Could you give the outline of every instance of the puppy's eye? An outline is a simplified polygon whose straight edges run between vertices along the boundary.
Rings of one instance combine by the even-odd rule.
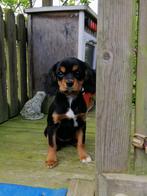
[[[64,77],[64,73],[60,71],[58,72],[57,73],[57,78],[62,79]]]
[[[78,80],[80,77],[80,71],[75,71],[74,74],[74,75]]]

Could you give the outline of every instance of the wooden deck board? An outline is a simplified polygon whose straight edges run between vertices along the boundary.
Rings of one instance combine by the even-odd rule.
[[[59,165],[53,169],[46,169],[44,162],[46,158],[47,150],[48,146],[47,141],[43,134],[43,131],[46,125],[46,116],[43,120],[33,121],[24,120],[19,116],[18,116],[0,125],[0,182],[7,183],[13,183],[26,185],[46,187],[68,187],[69,183],[69,179],[75,178],[93,180],[95,176],[95,162],[88,164],[83,164],[79,161],[77,153],[76,148],[72,147],[65,148],[58,152]],[[95,154],[94,150],[95,148],[95,117],[94,112],[89,113],[87,120],[87,137],[86,142],[87,150],[93,159]]]
[[[95,194],[95,181],[84,180],[76,179],[72,179],[70,182],[70,184],[68,190],[67,196],[94,196]]]

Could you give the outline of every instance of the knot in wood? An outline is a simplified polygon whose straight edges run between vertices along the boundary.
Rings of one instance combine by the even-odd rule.
[[[111,57],[110,53],[108,52],[104,52],[103,55],[103,59],[108,61]]]

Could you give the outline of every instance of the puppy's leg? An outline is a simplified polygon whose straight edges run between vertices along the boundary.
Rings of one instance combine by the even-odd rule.
[[[52,117],[53,119],[54,124],[60,123],[61,121],[61,120],[69,118],[64,114],[61,114],[53,113]]]
[[[46,163],[46,164],[48,168],[52,168],[56,166],[58,162],[57,159],[57,154],[56,149],[57,151],[56,140],[56,133],[51,131],[48,131],[47,138],[48,136],[48,144],[49,142],[48,153]]]
[[[81,162],[86,163],[90,162],[92,161],[91,157],[87,154],[85,147],[85,130],[81,128],[82,129],[78,130],[76,135],[77,141],[77,149],[79,157],[81,161]]]

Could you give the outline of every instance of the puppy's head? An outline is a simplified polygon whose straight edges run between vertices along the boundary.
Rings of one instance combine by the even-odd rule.
[[[67,94],[78,93],[82,88],[86,77],[87,67],[86,63],[76,58],[71,57],[62,60],[59,62],[58,62],[50,69],[49,74],[48,81],[47,86],[48,84],[48,93],[51,94],[55,94],[55,92],[59,90],[59,91]]]

